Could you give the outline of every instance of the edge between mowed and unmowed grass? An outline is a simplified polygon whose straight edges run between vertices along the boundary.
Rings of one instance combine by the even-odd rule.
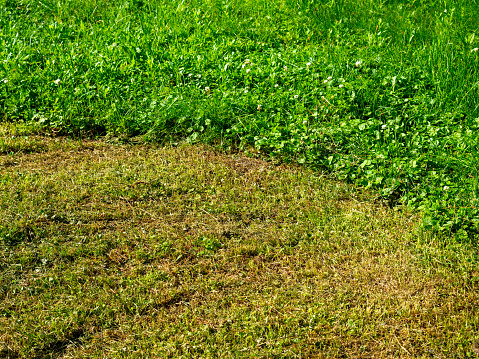
[[[474,15],[475,1],[435,2],[263,2],[100,2],[93,4],[77,1],[46,5],[26,0],[1,2],[2,40],[5,46],[0,77],[2,108],[2,179],[1,216],[2,260],[1,355],[8,357],[252,357],[475,357],[478,351],[477,201],[478,20]],[[143,144],[119,144],[72,138],[106,133],[130,143],[133,135]],[[209,148],[194,142],[215,143],[217,147]]]
[[[3,0],[1,8],[3,59],[0,76],[1,116],[3,120],[32,122],[62,133],[106,133],[144,136],[146,140],[161,141],[187,137],[189,141],[220,141],[225,148],[251,146],[283,160],[298,162],[334,173],[337,177],[362,187],[375,188],[380,196],[394,204],[405,204],[422,212],[425,226],[467,238],[478,232],[479,212],[477,200],[479,113],[479,22],[477,1],[385,1],[379,4],[372,1],[338,1],[322,2],[282,0],[266,1],[127,1],[120,4],[106,0],[90,3],[79,0],[47,5],[28,0]]]

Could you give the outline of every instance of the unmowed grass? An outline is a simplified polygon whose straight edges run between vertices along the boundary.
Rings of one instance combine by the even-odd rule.
[[[403,208],[391,209],[368,198],[375,194],[331,179],[323,173],[237,153],[225,155],[203,145],[180,144],[175,147],[42,136],[35,128],[10,125],[1,126],[0,183],[0,358],[261,358],[477,358],[479,354],[479,294],[478,249],[473,244],[423,231],[419,217]]]
[[[465,239],[477,235],[479,215],[477,198],[479,113],[479,8],[477,0],[354,1],[350,0],[311,1],[305,0],[195,0],[61,1],[1,0],[0,5],[0,117],[2,121],[34,123],[53,133],[86,134],[141,135],[145,141],[165,141],[173,143],[183,139],[220,144],[224,149],[255,148],[283,161],[300,163],[330,173],[359,187],[374,189],[379,197],[393,205],[404,204],[422,212],[425,226]]]

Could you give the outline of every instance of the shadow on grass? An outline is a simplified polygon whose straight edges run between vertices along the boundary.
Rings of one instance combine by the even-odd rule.
[[[35,350],[31,358],[35,359],[59,358],[67,349],[69,345],[76,344],[80,343],[85,334],[82,329],[75,329],[69,333],[63,338],[51,341],[46,343],[39,349]]]
[[[0,350],[0,359],[16,359],[21,357],[19,353],[13,350],[7,348],[3,348],[5,349]]]

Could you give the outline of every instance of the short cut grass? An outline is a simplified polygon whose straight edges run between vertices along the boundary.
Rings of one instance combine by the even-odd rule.
[[[257,357],[298,358],[476,358],[479,335],[479,280],[477,247],[440,237],[421,231],[417,215],[365,201],[370,195],[329,179],[321,173],[238,154],[225,155],[203,146],[162,147],[29,135],[4,126],[1,139],[8,148],[0,157],[0,358],[226,358]]]

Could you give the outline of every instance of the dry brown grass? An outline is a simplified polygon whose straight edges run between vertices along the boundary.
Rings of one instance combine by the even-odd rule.
[[[478,248],[421,232],[417,216],[400,210],[392,210],[364,200],[368,196],[307,169],[281,165],[240,155],[223,155],[203,146],[181,146],[174,148],[24,136],[16,143],[10,128],[3,128],[3,138],[9,137],[10,154],[0,156],[0,358],[43,358],[278,357],[357,358],[477,358],[474,342],[479,333]],[[38,151],[25,151],[33,140]]]

